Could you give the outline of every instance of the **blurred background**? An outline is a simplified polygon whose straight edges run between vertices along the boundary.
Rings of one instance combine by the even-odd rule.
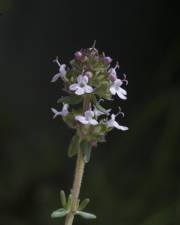
[[[180,93],[180,52],[179,13],[178,8],[173,1],[145,1],[141,0],[97,1],[33,0],[29,1],[17,0],[0,0],[0,101],[1,105],[0,116],[0,225],[51,225],[64,224],[63,219],[51,219],[50,214],[53,210],[60,207],[59,194],[60,189],[64,189],[67,193],[71,188],[74,170],[75,159],[68,159],[67,154],[68,144],[73,134],[60,119],[52,120],[52,114],[49,107],[56,107],[56,99],[62,95],[61,82],[54,84],[50,83],[52,76],[56,73],[58,68],[51,61],[58,55],[64,64],[73,57],[73,53],[81,48],[90,47],[96,38],[98,48],[114,59],[114,64],[117,59],[120,63],[119,75],[126,72],[129,80],[128,93],[128,101],[123,102],[116,98],[116,102],[111,107],[116,108],[120,104],[126,116],[120,120],[121,125],[126,125],[131,129],[127,132],[120,132],[115,130],[107,137],[107,143],[100,145],[93,153],[91,161],[87,165],[81,195],[81,199],[88,197],[92,200],[87,209],[98,216],[97,221],[85,221],[80,218],[76,218],[74,225],[90,224],[107,225],[176,225],[180,224]]]

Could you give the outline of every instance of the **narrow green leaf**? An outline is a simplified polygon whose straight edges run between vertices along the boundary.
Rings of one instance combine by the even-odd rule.
[[[66,196],[64,191],[62,189],[60,192],[60,196],[61,202],[63,207],[65,208],[67,203],[66,200]]]
[[[51,218],[55,218],[62,217],[66,216],[69,212],[70,211],[63,209],[65,208],[61,208],[56,210],[51,214]]]
[[[68,156],[71,157],[77,154],[78,151],[80,146],[79,145],[79,140],[80,142],[79,137],[77,134],[75,134],[72,139],[69,146],[68,151]]]
[[[91,200],[87,198],[83,200],[80,204],[78,208],[79,212],[80,211],[86,208],[86,207],[89,203],[90,201]]]
[[[95,104],[97,105],[95,105],[97,109],[107,115],[109,115],[108,110],[107,110],[98,103]]]
[[[79,198],[77,201],[77,210],[79,208],[80,200]]]
[[[88,219],[96,219],[96,215],[89,213],[81,211],[78,211],[75,213],[83,218]]]
[[[83,154],[84,159],[86,163],[89,162],[91,154],[91,151],[92,147],[90,143],[84,140],[80,143],[80,147]]]
[[[70,209],[71,205],[71,203],[72,195],[70,194],[68,198],[67,204],[66,208],[69,209]]]
[[[80,103],[83,99],[82,100],[82,96],[75,95],[72,95],[68,96],[62,97],[57,100],[57,103],[63,103],[72,104],[76,104]]]

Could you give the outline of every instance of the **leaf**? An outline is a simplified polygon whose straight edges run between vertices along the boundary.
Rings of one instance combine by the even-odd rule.
[[[77,104],[81,102],[83,100],[82,97],[83,96],[71,95],[69,96],[67,96],[59,98],[57,101],[58,104],[61,103],[73,104],[71,105],[76,104]]]
[[[96,215],[89,213],[81,211],[78,211],[75,213],[83,218],[88,219],[96,219]]]
[[[68,198],[68,200],[66,208],[69,209],[70,209],[71,205],[72,195],[70,194]]]
[[[86,163],[89,162],[91,154],[91,151],[92,147],[90,143],[84,140],[80,143],[80,147],[83,154],[84,160]]]
[[[67,204],[66,200],[66,196],[64,191],[62,189],[60,192],[60,196],[61,202],[63,207],[66,208],[66,204]]]
[[[68,156],[71,157],[77,154],[77,153],[79,149],[79,142],[80,140],[78,135],[76,134],[75,134],[72,139],[69,146],[68,151]]]
[[[83,200],[80,204],[78,208],[79,211],[80,209],[80,211],[86,208],[87,204],[88,205],[90,201],[91,200],[87,198]]]
[[[97,105],[95,105],[97,109],[107,115],[109,115],[108,110],[107,110],[98,103],[95,104]]]
[[[62,217],[66,216],[69,212],[70,211],[63,209],[65,208],[61,208],[56,210],[51,214],[51,218],[55,218]]]

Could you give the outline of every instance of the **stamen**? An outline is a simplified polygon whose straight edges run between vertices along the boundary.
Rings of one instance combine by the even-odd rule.
[[[96,44],[96,40],[95,39],[91,48],[94,49]]]
[[[98,101],[98,103],[103,102],[105,102],[103,101],[105,100],[100,98]]]
[[[117,60],[115,67],[114,68],[115,70],[120,68],[119,62]]]
[[[123,74],[124,78],[122,81],[123,82],[125,82],[126,86],[128,85],[128,81],[127,78],[126,80],[127,76],[126,74]]]
[[[115,116],[116,117],[121,114],[123,118],[125,115],[122,111],[121,107],[118,107],[119,111]]]
[[[56,57],[53,61],[55,64],[56,62],[59,67],[61,66],[61,65],[59,61],[59,59],[57,55]]]

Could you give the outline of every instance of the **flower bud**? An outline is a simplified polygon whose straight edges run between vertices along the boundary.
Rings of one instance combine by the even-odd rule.
[[[83,55],[82,52],[78,51],[77,52],[76,51],[74,55],[76,60],[81,60]]]
[[[114,74],[110,74],[109,77],[109,78],[113,83],[117,78],[118,77]]]
[[[91,71],[87,71],[86,73],[85,71],[85,75],[90,79],[92,78],[93,74]]]
[[[112,60],[112,58],[107,56],[108,57],[104,57],[104,60],[105,64],[111,64]]]

